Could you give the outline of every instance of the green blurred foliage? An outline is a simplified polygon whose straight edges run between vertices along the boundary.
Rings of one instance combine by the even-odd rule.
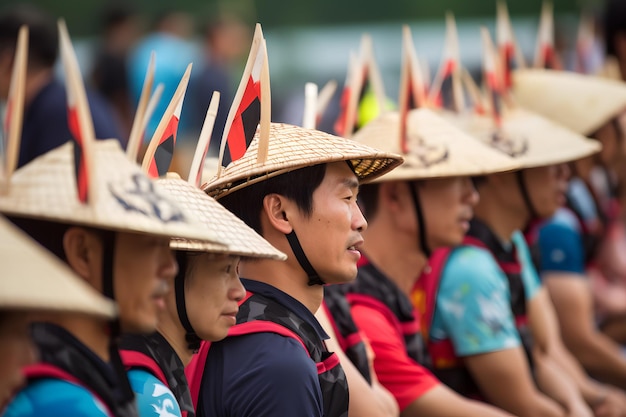
[[[123,3],[134,7],[145,19],[147,25],[163,11],[177,9],[192,12],[200,24],[218,9],[234,9],[242,12],[251,23],[257,21],[261,22],[265,28],[293,26],[305,26],[336,25],[374,22],[379,23],[442,19],[447,10],[453,11],[458,18],[470,17],[491,16],[495,15],[495,0],[318,0],[125,0]],[[41,6],[55,16],[65,18],[73,35],[86,36],[97,34],[99,29],[99,15],[106,5],[119,0],[30,0],[31,3]],[[555,14],[578,13],[581,9],[596,10],[601,4],[602,0],[553,0]],[[512,16],[538,16],[541,6],[541,0],[509,0],[508,5]],[[24,0],[0,0],[1,5],[15,4]]]

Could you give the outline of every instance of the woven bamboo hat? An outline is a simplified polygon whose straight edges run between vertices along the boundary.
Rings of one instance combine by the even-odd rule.
[[[287,256],[275,248],[241,220],[197,187],[182,179],[175,173],[168,173],[166,178],[157,180],[157,188],[162,189],[164,193],[175,199],[178,204],[186,208],[194,217],[200,221],[205,228],[211,230],[224,245],[217,245],[195,240],[174,238],[171,243],[171,248],[179,250],[200,251],[218,253],[227,253],[244,257],[259,258],[267,258],[279,260],[285,260]]]
[[[33,310],[51,312],[66,312],[86,314],[111,319],[117,314],[114,303],[100,295],[92,288],[82,281],[65,265],[50,253],[5,219],[0,216],[0,260],[3,270],[0,279],[0,310]]]
[[[460,114],[449,112],[443,113],[444,117],[456,126],[492,149],[512,157],[521,169],[559,164],[576,160],[594,154],[600,150],[600,144],[543,117],[520,108],[503,109],[500,126],[496,127],[491,117],[474,113],[464,113]]]
[[[514,71],[513,76],[513,91],[516,102],[520,105],[583,135],[591,135],[605,124],[626,110],[626,83],[607,79],[602,77],[550,70],[529,69]]]
[[[75,139],[35,159],[15,172],[3,172],[0,190],[0,212],[11,215],[120,231],[142,233],[156,236],[189,238],[216,242],[218,237],[200,226],[172,200],[157,192],[153,181],[148,178],[135,163],[130,162],[115,139],[95,141],[93,126],[77,61],[64,24],[60,22],[61,53],[66,73],[69,118],[74,122],[69,124]],[[9,135],[11,141],[9,148],[18,149],[19,135]],[[8,155],[8,166],[15,166],[17,151]],[[17,123],[9,127],[10,133],[19,127]],[[17,70],[18,79],[24,73]],[[14,111],[22,112],[18,106]]]
[[[202,188],[217,198],[250,185],[287,172],[314,165],[342,161],[349,161],[360,181],[369,181],[399,165],[403,161],[399,155],[379,151],[354,141],[327,134],[316,130],[278,123],[270,123],[270,107],[269,72],[265,42],[260,26],[257,26],[247,65],[239,88],[228,117],[221,145],[220,158],[217,175]]]
[[[578,133],[506,101],[502,94],[503,88],[499,75],[495,50],[487,28],[482,28],[483,46],[483,66],[485,82],[490,100],[484,100],[479,91],[474,97],[476,111],[459,113],[443,112],[446,118],[464,131],[492,148],[515,159],[521,169],[552,165],[568,162],[588,156],[599,151],[600,147],[598,142],[588,139]]]

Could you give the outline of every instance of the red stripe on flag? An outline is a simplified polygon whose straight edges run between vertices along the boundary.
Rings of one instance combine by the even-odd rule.
[[[343,89],[340,100],[340,113],[334,124],[334,129],[336,134],[341,136],[344,135],[347,115],[347,110],[350,99],[351,94],[350,93],[350,88],[347,87]]]
[[[176,143],[178,124],[179,126],[179,119],[173,114],[170,120],[161,137],[151,161],[148,170],[148,175],[153,178],[157,178],[160,176],[157,165],[156,157],[159,153],[159,149],[168,138],[173,137],[174,144]],[[171,159],[168,163],[168,168],[171,163]]]
[[[240,103],[235,117],[232,123],[231,128],[228,134],[227,143],[231,157],[231,161],[235,161],[243,157],[247,149],[248,138],[245,137],[245,132],[242,119],[242,114],[256,98],[261,99],[261,94],[260,81],[254,81],[252,77],[249,77],[244,94]]]
[[[514,57],[514,45],[508,43],[501,48],[504,61],[504,86],[507,90],[511,88],[513,83],[512,80],[512,76]]]

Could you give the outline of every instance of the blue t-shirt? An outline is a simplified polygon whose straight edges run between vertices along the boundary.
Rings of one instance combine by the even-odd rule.
[[[510,291],[507,278],[495,259],[488,250],[472,246],[459,246],[452,251],[442,272],[430,334],[433,341],[450,339],[458,356],[466,356],[503,350],[520,346],[521,342],[510,305]],[[531,300],[540,288],[539,279],[531,261],[530,253],[521,233],[517,232],[513,236],[511,244],[515,245],[519,261],[522,266],[522,278],[527,301]]]
[[[147,371],[138,369],[133,369],[127,373],[130,384],[135,395],[138,410],[140,417],[181,417],[182,413],[175,397],[169,388],[165,385],[157,378]]]
[[[87,389],[73,383],[57,379],[42,379],[30,384],[16,395],[5,411],[2,417],[63,417],[67,416],[88,417],[110,417],[107,410],[106,406]]]
[[[585,258],[581,226],[576,216],[568,208],[561,208],[556,212],[554,216],[545,222],[540,228],[537,235],[537,245],[539,249],[540,261],[542,272],[567,272],[582,275],[585,273]]]
[[[278,416],[319,417],[323,416],[323,399],[318,378],[316,365],[299,342],[293,338],[271,333],[256,333],[237,337],[228,337],[222,341],[211,345],[204,372],[198,407],[203,415],[253,417]],[[248,291],[274,299],[295,313],[315,330],[323,341],[328,337],[311,312],[302,304],[285,293],[269,285],[256,281],[241,279]]]

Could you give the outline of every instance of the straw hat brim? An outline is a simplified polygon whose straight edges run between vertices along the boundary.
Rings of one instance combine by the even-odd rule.
[[[115,304],[98,293],[79,278],[63,263],[20,230],[5,219],[0,217],[0,262],[2,266],[2,272],[0,280],[0,310],[28,310],[48,312],[79,313],[99,317],[105,319],[113,319],[116,314]]]
[[[220,243],[218,238],[210,231],[198,224],[193,217],[172,200],[155,189],[155,183],[142,172],[139,166],[129,161],[116,140],[98,140],[93,145],[94,185],[90,191],[93,201],[85,205],[78,200],[73,170],[73,144],[69,142],[37,158],[14,173],[7,190],[0,194],[0,212],[11,215],[117,231],[167,237],[178,237]]]
[[[470,113],[460,114],[449,112],[443,112],[445,118],[482,143],[501,153],[510,155],[519,165],[520,169],[525,169],[560,164],[580,159],[598,152],[601,147],[598,142],[585,137],[536,114],[519,108],[505,110],[501,119],[502,127],[497,130],[491,117]]]
[[[267,158],[264,163],[257,163],[257,156],[259,141],[259,129],[244,156],[228,165],[222,172],[220,177],[215,177],[202,188],[209,194],[218,198],[255,183],[292,171],[302,168],[315,165],[343,161],[349,161],[360,182],[368,182],[402,164],[402,157],[396,154],[388,153],[366,146],[355,141],[331,135],[320,131],[281,123],[271,123]]]
[[[519,168],[514,160],[480,143],[430,110],[423,108],[410,111],[407,117],[408,146],[409,152],[403,155],[405,162],[398,168],[376,179],[375,182],[427,179],[461,176],[477,176],[492,173],[510,171]],[[360,129],[353,137],[357,142],[394,153],[401,153],[399,138],[400,118],[398,112],[386,112]]]
[[[517,104],[583,135],[591,135],[608,122],[626,110],[626,83],[599,77],[559,71],[533,69],[535,70],[518,70],[513,73],[513,91],[515,100]]]
[[[279,260],[286,260],[286,255],[275,248],[241,220],[215,200],[198,188],[183,180],[176,173],[168,173],[167,178],[157,180],[157,187],[176,201],[179,205],[183,207],[206,228],[211,230],[225,246],[185,239],[172,239],[171,248],[179,250],[199,251],[217,253],[224,253],[251,258],[265,258]]]

